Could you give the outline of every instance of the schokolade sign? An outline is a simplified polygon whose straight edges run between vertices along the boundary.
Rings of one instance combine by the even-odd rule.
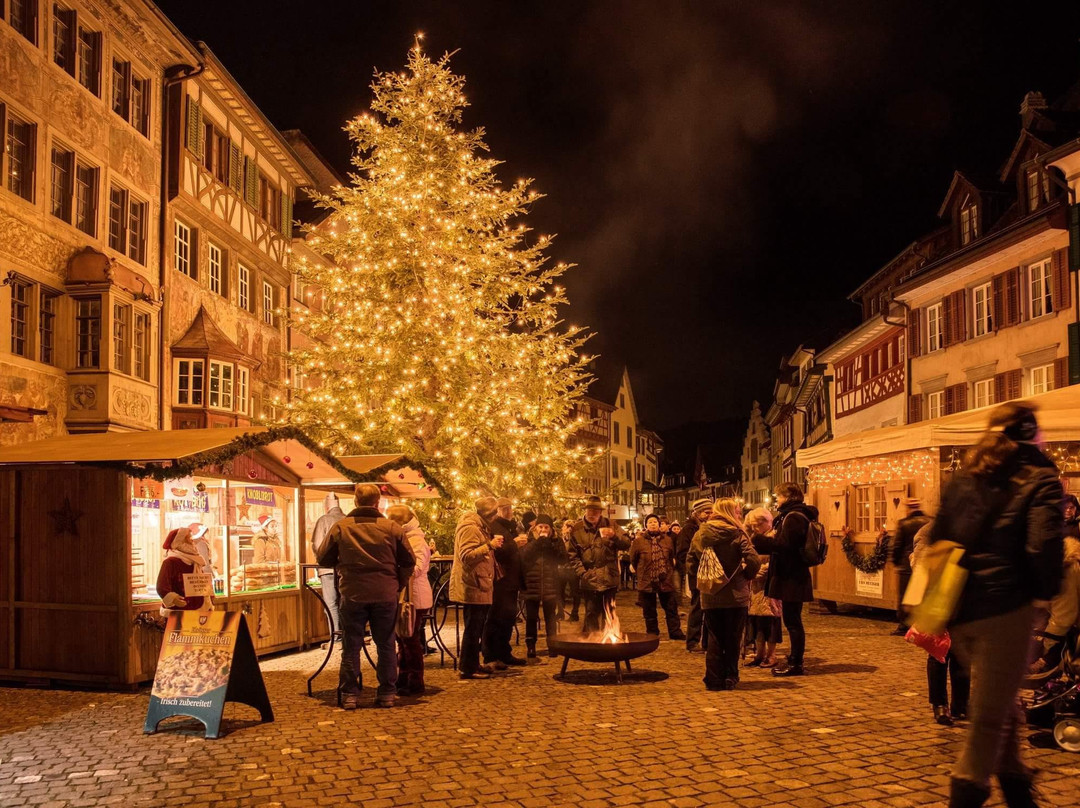
[[[263,722],[273,721],[273,713],[246,623],[241,612],[221,612],[173,611],[168,618],[144,728],[146,734],[154,733],[163,719],[173,716],[193,717],[205,726],[205,738],[218,738],[225,702],[232,701],[247,704],[258,710]]]

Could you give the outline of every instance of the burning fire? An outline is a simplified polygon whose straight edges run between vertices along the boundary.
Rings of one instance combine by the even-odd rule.
[[[600,628],[596,631],[591,632],[582,638],[586,642],[605,644],[614,644],[626,641],[626,636],[621,630],[620,622],[616,612],[614,598],[605,604]]]

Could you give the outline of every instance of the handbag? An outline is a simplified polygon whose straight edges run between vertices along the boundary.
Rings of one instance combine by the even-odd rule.
[[[910,624],[919,633],[934,636],[942,635],[956,611],[968,577],[968,571],[960,564],[965,552],[964,547],[953,541],[938,541],[926,549],[919,563],[925,565],[925,592],[911,611]],[[910,598],[907,592],[903,601],[914,600],[915,592]]]
[[[398,611],[396,617],[396,632],[398,637],[410,637],[415,633],[417,620],[416,608],[412,600],[412,583],[411,578],[399,595]]]

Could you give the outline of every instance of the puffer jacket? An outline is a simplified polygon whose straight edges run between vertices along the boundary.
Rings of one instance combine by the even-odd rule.
[[[766,595],[787,602],[810,602],[814,600],[812,579],[809,568],[803,559],[802,554],[810,521],[818,520],[818,509],[814,506],[789,501],[780,506],[779,513],[774,523],[773,535],[755,537],[755,546],[761,551],[770,553],[769,577],[766,586]]]
[[[688,568],[696,579],[702,556],[706,548],[711,548],[731,581],[718,592],[711,593],[701,592],[701,609],[745,607],[750,603],[750,582],[756,575],[761,565],[760,558],[745,532],[718,521],[708,521],[696,532],[687,556]],[[741,570],[739,565],[745,565]]]
[[[418,520],[414,517],[411,521],[404,525],[406,540],[416,559],[416,565],[412,579],[412,602],[417,609],[424,609],[431,608],[433,601],[433,595],[430,581],[428,577],[432,552],[426,540],[425,533],[421,528]]]
[[[412,576],[416,560],[405,539],[404,531],[400,525],[386,518],[375,507],[358,507],[332,526],[317,556],[317,563],[323,567],[336,567],[338,576],[338,596],[342,602],[363,603],[393,602],[397,600],[398,592]]]
[[[1063,491],[1057,467],[1033,444],[1020,445],[995,473],[987,478],[976,478],[964,472],[957,474],[947,487],[930,535],[931,542],[951,539],[967,548],[962,563],[969,573],[953,623],[962,623],[1007,613],[1037,600],[1050,600],[1058,594],[1062,577],[1064,520]]]
[[[636,588],[640,591],[669,592],[675,591],[676,585],[674,576],[675,554],[674,543],[670,534],[664,533],[652,534],[645,532],[638,535],[633,541],[630,548],[630,562],[636,571]]]
[[[535,536],[535,527],[529,534],[529,541],[521,551],[521,557],[525,581],[525,599],[530,600],[548,601],[558,599],[563,584],[559,574],[568,560],[564,541],[559,537],[554,535],[543,538]]]
[[[454,554],[450,578],[450,598],[453,602],[468,604],[491,604],[493,599],[494,559],[491,534],[486,523],[478,513],[474,512],[465,515],[459,522],[455,531]]]
[[[567,544],[570,565],[579,577],[583,591],[600,592],[617,589],[621,580],[618,565],[618,551],[629,549],[631,542],[622,529],[605,517],[601,517],[595,526],[588,524],[583,518],[576,521]],[[611,538],[603,538],[600,534],[600,528],[613,528],[614,534]]]

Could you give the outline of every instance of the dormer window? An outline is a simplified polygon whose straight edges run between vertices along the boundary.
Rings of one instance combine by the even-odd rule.
[[[1025,179],[1025,185],[1028,208],[1028,212],[1033,212],[1039,208],[1047,198],[1045,181],[1044,177],[1040,171],[1036,169],[1032,169],[1026,172]]]
[[[960,231],[961,245],[966,246],[979,237],[978,209],[978,205],[968,197],[961,208],[960,213]]]

